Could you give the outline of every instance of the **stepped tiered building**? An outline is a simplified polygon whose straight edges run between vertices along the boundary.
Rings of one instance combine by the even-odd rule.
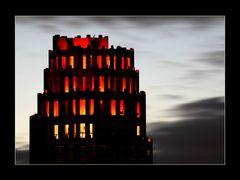
[[[114,47],[109,48],[107,36],[92,37],[88,35],[82,39],[81,35],[74,38],[68,38],[65,36],[54,35],[53,40],[53,50],[49,50],[49,67],[44,70],[44,93],[38,93],[37,100],[38,103],[37,114],[30,116],[30,163],[39,164],[107,164],[139,164],[152,163],[152,139],[146,136],[146,96],[144,91],[139,91],[139,71],[134,68],[134,50],[123,48],[119,46],[114,49]]]

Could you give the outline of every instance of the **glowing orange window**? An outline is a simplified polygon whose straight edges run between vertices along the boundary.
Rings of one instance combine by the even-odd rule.
[[[69,64],[73,69],[74,67],[74,56],[69,56]]]
[[[79,102],[79,111],[80,115],[86,115],[86,100],[84,99],[80,99]]]
[[[59,64],[58,66],[59,62],[59,58],[57,56],[56,59],[56,69],[58,69],[58,68]]]
[[[75,98],[72,102],[72,109],[73,115],[76,115],[76,102]]]
[[[90,124],[90,128],[89,126],[90,133],[90,137],[93,138],[93,137],[94,133],[93,135],[94,130],[94,126],[91,122]]]
[[[120,100],[120,114],[121,116],[125,115],[125,104],[124,100]]]
[[[85,138],[86,136],[86,130],[85,123],[80,123],[80,138]]]
[[[123,56],[121,59],[121,69],[125,69],[125,61],[124,63],[125,60]]]
[[[114,115],[115,117],[116,113],[116,100],[111,100],[110,102],[111,108],[110,106],[111,111],[111,115]]]
[[[69,124],[65,124],[64,133],[65,137],[68,138],[69,138]]]
[[[68,93],[69,91],[69,77],[64,77],[64,92]]]
[[[130,93],[133,93],[132,82],[132,78],[129,78],[129,89]]]
[[[48,118],[50,115],[50,102],[48,101],[46,101],[46,114]]]
[[[137,136],[140,136],[140,126],[137,126]]]
[[[59,139],[59,130],[58,125],[54,125],[54,137],[55,139]]]
[[[90,99],[89,102],[89,115],[93,115],[94,113],[94,99]]]
[[[104,76],[99,76],[99,90],[100,92],[104,92]]]
[[[117,64],[116,55],[114,55],[114,70],[116,70]]]
[[[116,92],[117,86],[117,80],[115,76],[114,78],[114,92]]]
[[[122,91],[123,93],[126,88],[126,78],[124,76],[122,79]]]
[[[102,68],[102,57],[103,56],[99,55],[97,57],[97,64],[98,68]]]
[[[59,115],[59,103],[56,99],[54,102],[54,117],[60,116]]]
[[[94,82],[95,77],[93,75],[91,78],[91,91],[94,91],[95,85],[95,80]]]
[[[137,114],[137,118],[140,118],[140,102],[137,102],[136,107]]]
[[[73,127],[73,133],[75,139],[77,135],[76,127],[76,124],[74,124]]]
[[[110,55],[107,55],[106,58],[106,65],[109,69],[110,65]]]
[[[127,57],[127,67],[130,67],[130,57]]]
[[[94,66],[93,65],[93,55],[90,55],[90,67]]]
[[[82,90],[85,91],[86,91],[86,85],[87,87],[86,80],[86,76],[83,76],[82,79]]]
[[[110,84],[111,86],[110,80],[110,76],[108,76],[108,87],[109,91],[111,87]]]
[[[86,69],[86,61],[87,63],[86,59],[86,55],[83,55],[82,68],[85,69]]]
[[[62,68],[65,69],[66,67],[66,56],[62,56]]]
[[[73,76],[73,90],[76,91],[77,89],[77,77],[75,76]]]

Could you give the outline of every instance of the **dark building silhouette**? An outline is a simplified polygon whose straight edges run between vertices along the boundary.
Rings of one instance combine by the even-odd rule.
[[[51,163],[73,163],[102,164],[106,163],[115,164],[127,164],[134,163],[139,164],[152,163],[152,139],[146,136],[146,96],[144,91],[139,91],[139,71],[134,68],[134,50],[123,48],[119,46],[114,50],[114,46],[108,47],[108,36],[103,37],[101,34],[96,38],[89,35],[83,38],[80,36],[73,38],[68,38],[65,36],[54,35],[53,38],[53,50],[49,50],[49,68],[44,69],[44,93],[38,93],[38,103],[37,114],[30,116],[30,163],[44,164]]]

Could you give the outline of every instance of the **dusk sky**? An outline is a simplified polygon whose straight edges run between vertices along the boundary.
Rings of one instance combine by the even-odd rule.
[[[52,37],[56,34],[63,36],[74,37],[78,35],[84,37],[88,34],[95,36],[101,35],[109,37],[109,45],[119,46],[129,48],[134,48],[135,58],[135,68],[140,70],[140,90],[146,91],[147,130],[154,142],[154,163],[222,163],[223,142],[223,130],[225,87],[225,16],[16,16],[15,21],[15,131],[16,150],[28,151],[29,137],[29,117],[37,112],[37,93],[43,93],[43,70],[48,67],[48,50],[52,48]],[[176,140],[176,136],[184,137],[184,141],[181,145],[181,140]],[[178,153],[170,150],[177,149]],[[172,134],[171,138],[165,134]],[[195,144],[189,147],[190,142]],[[188,151],[193,153],[185,154]],[[198,152],[199,156],[195,157]]]

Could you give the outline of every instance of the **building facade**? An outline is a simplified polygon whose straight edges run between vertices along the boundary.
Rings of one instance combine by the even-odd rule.
[[[37,113],[30,117],[30,163],[37,164],[78,164],[82,163],[89,164],[141,164],[152,163],[152,139],[146,136],[146,96],[144,91],[139,91],[139,71],[134,68],[134,50],[120,47],[115,48],[112,46],[109,48],[107,36],[92,37],[89,35],[83,38],[79,36],[73,38],[69,38],[65,36],[55,35],[53,38],[53,50],[49,50],[49,67],[44,70],[44,93],[38,93],[37,100],[38,104]]]

